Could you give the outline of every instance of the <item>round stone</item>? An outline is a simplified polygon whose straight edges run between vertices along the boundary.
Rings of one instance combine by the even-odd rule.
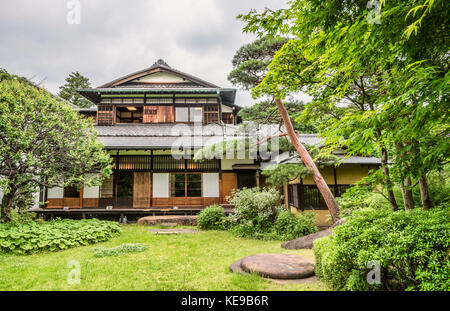
[[[242,258],[240,262],[240,267],[245,271],[251,273],[256,273],[266,278],[279,279],[300,279],[307,278],[314,275],[314,263],[305,257],[288,254],[274,254],[268,253],[266,254],[257,254]]]

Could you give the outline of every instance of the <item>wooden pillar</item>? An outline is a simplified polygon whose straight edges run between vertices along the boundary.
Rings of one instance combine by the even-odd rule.
[[[334,194],[336,198],[338,196],[338,192],[337,179],[336,167],[333,165],[334,181]]]

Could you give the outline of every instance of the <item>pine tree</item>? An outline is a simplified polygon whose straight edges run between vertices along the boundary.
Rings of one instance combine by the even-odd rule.
[[[77,106],[81,108],[88,108],[92,106],[91,102],[80,95],[76,90],[82,88],[90,88],[90,83],[88,78],[83,76],[77,71],[73,72],[65,79],[66,83],[60,87],[60,91],[58,95],[62,98]]]

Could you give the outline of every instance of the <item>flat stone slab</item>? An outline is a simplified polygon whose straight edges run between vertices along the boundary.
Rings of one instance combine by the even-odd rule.
[[[158,224],[163,227],[175,227],[179,224],[172,222],[165,222]]]
[[[194,229],[181,228],[179,229],[149,229],[148,232],[156,234],[176,234],[183,233],[192,234],[199,233],[199,231]]]
[[[149,216],[143,217],[138,220],[138,225],[145,225],[150,226],[165,223],[175,223],[179,225],[192,226],[196,226],[197,224],[197,216],[183,216],[173,215],[170,215],[166,216]]]
[[[290,254],[275,254],[270,253],[266,254],[258,254],[245,257],[235,262],[230,267],[230,271],[243,274],[246,273],[255,273],[269,279],[280,280],[295,280],[306,279],[314,276],[314,263],[310,260],[304,257]]]
[[[281,246],[286,249],[312,249],[313,247],[313,243],[316,239],[328,236],[332,234],[332,229],[344,223],[345,223],[345,219],[340,219],[334,224],[329,228],[312,234],[308,235],[292,240],[284,242]]]

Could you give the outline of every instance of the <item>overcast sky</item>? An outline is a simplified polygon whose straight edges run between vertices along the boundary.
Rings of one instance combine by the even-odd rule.
[[[68,24],[67,17],[69,11],[66,0],[0,0],[0,68],[4,68],[10,72],[30,78],[36,83],[44,79],[43,86],[52,92],[57,93],[65,78],[71,71],[78,71],[89,78],[93,88],[126,74],[149,67],[158,59],[162,58],[172,67],[224,87],[232,87],[226,78],[232,68],[231,61],[236,50],[245,43],[250,42],[256,37],[242,33],[243,23],[236,19],[236,15],[248,12],[254,8],[260,11],[266,6],[274,9],[284,7],[287,0],[135,0],[131,1],[119,0],[80,0],[81,8],[81,24]],[[244,107],[252,102],[248,92],[238,91],[236,103]]]

